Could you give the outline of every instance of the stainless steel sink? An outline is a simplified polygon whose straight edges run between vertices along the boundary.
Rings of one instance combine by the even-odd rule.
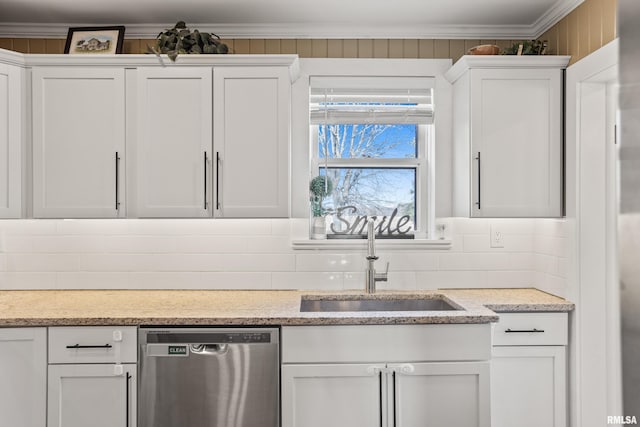
[[[379,311],[444,311],[459,310],[459,308],[453,306],[443,299],[435,298],[395,298],[391,299],[387,298],[383,299],[379,298],[342,298],[336,299],[335,297],[322,299],[302,297],[300,311],[303,312],[356,312]]]

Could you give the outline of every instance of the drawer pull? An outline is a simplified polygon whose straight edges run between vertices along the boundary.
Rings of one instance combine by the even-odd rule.
[[[513,330],[509,328],[504,331],[506,333],[543,333],[546,331],[535,328],[524,330]]]
[[[98,345],[84,345],[76,344],[74,345],[67,345],[66,348],[69,349],[88,349],[103,348],[107,349],[112,348],[112,344]]]

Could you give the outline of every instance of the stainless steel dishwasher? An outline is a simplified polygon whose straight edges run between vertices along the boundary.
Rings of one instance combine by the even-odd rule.
[[[279,427],[279,330],[275,328],[147,328],[141,327],[139,331],[140,358],[139,373],[138,427]]]

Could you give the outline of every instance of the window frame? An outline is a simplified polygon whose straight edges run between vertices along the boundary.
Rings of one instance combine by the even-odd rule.
[[[311,124],[309,129],[311,140],[310,179],[320,174],[320,171],[325,165],[330,168],[374,168],[397,169],[415,169],[416,185],[416,205],[414,239],[428,239],[432,234],[430,230],[435,219],[433,204],[428,201],[432,198],[434,190],[433,173],[429,172],[432,163],[429,159],[433,157],[434,133],[434,125],[417,124],[416,158],[356,158],[352,159],[344,158],[320,158],[319,153],[319,124]]]
[[[311,175],[311,144],[309,108],[310,102],[310,82],[312,78],[328,76],[421,77],[435,78],[433,106],[437,112],[434,116],[434,135],[428,177],[434,188],[428,196],[428,206],[434,219],[429,225],[428,238],[404,239],[383,239],[378,242],[378,248],[393,250],[433,250],[450,249],[452,245],[451,236],[454,231],[450,226],[450,219],[453,215],[454,187],[467,185],[468,176],[453,176],[452,169],[454,161],[453,114],[465,114],[459,108],[453,109],[453,87],[445,76],[454,62],[450,59],[304,58],[298,58],[298,77],[292,84],[291,137],[290,167],[292,179],[290,183],[291,205],[291,217],[290,228],[291,246],[294,251],[362,251],[366,245],[362,239],[342,239],[316,240],[310,239],[309,179]],[[439,224],[447,225],[446,232],[436,231]]]

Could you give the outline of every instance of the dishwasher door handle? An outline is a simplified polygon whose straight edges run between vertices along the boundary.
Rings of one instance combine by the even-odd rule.
[[[221,355],[227,353],[228,349],[228,344],[224,343],[219,344],[190,344],[190,353],[198,355]]]

